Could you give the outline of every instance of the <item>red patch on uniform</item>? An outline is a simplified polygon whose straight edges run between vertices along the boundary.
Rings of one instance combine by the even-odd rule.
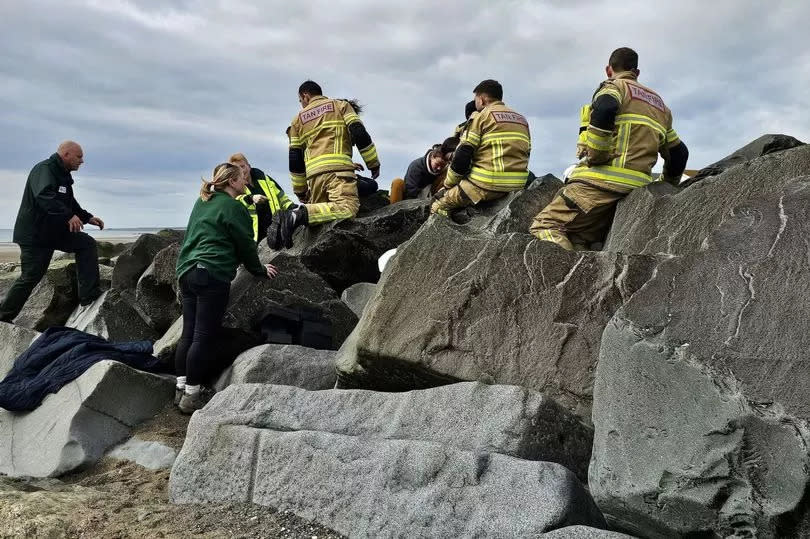
[[[631,84],[627,84],[630,91],[631,99],[637,99],[645,102],[657,109],[663,112],[665,111],[665,106],[663,100],[656,94],[638,86]]]
[[[522,125],[528,127],[528,123],[526,119],[521,115],[515,112],[501,111],[492,111],[491,113],[496,122],[501,123],[514,123]]]
[[[310,121],[314,120],[323,115],[329,112],[334,112],[334,102],[328,102],[313,108],[299,113],[299,117],[302,123],[306,123]]]

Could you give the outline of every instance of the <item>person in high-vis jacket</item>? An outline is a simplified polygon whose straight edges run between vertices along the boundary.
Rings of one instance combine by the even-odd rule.
[[[584,155],[580,165],[573,169],[566,184],[549,204],[534,219],[529,231],[540,240],[553,242],[569,250],[587,249],[593,243],[603,242],[612,222],[616,203],[634,189],[648,185],[652,180],[651,171],[660,153],[664,160],[662,179],[675,185],[679,183],[688,158],[688,150],[673,128],[671,112],[657,93],[638,83],[638,55],[630,48],[619,48],[611,54],[606,71],[608,77],[594,94],[587,128],[584,132]]]
[[[358,191],[352,154],[352,145],[357,147],[374,180],[379,177],[380,165],[376,148],[351,102],[340,99],[331,99],[322,95],[321,87],[313,81],[306,81],[298,88],[298,95],[302,110],[294,117],[288,131],[289,143],[289,168],[294,192],[303,204],[296,209],[276,212],[269,227],[267,241],[269,246],[274,249],[292,247],[292,232],[299,226],[320,224],[335,220],[355,217],[359,209]]]
[[[236,197],[248,210],[251,217],[255,241],[259,242],[266,237],[266,231],[270,224],[273,214],[281,210],[286,210],[293,206],[292,202],[275,180],[260,169],[252,167],[243,153],[234,153],[229,159],[229,163],[236,165],[245,175],[248,182],[245,188],[245,193]]]
[[[444,182],[444,188],[436,196],[437,200],[431,205],[431,213],[449,216],[449,212],[485,201],[498,199],[513,191],[524,189],[528,176],[528,165],[531,146],[529,126],[525,117],[503,104],[503,88],[496,80],[485,80],[478,84],[474,90],[476,107],[478,114],[472,117],[455,152]]]

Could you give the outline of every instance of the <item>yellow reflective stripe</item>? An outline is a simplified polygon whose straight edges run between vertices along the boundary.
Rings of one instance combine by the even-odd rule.
[[[345,124],[348,125],[355,122],[360,120],[359,116],[355,113],[349,113],[344,116]]]
[[[290,144],[300,144],[301,142],[301,138],[296,136],[290,136],[289,139]]]
[[[676,133],[674,129],[671,129],[667,131],[665,140],[667,144],[671,144],[674,142],[679,141],[679,137],[677,133]]]
[[[650,175],[630,169],[605,165],[600,166],[588,167],[578,167],[570,174],[570,179],[575,179],[579,178],[583,179],[600,180],[635,187],[641,187],[650,183],[652,179]]]
[[[311,165],[319,165],[325,162],[333,163],[333,162],[353,164],[351,157],[341,153],[336,153],[332,154],[324,154],[314,157],[307,159],[306,163],[307,167]]]
[[[590,121],[591,105],[583,105],[580,110],[580,127],[586,127],[589,125]]]
[[[620,104],[622,101],[622,96],[620,92],[616,89],[608,86],[603,88],[596,93],[594,97],[594,101],[599,97],[603,95],[608,95],[616,99]]]
[[[611,135],[601,135],[588,130],[585,138],[587,146],[599,151],[610,151],[612,146]]]
[[[450,188],[458,184],[463,177],[458,174],[451,168],[449,168],[444,181],[444,185],[446,188]]]
[[[291,180],[294,190],[298,191],[302,189],[299,188],[306,188],[306,175],[293,173],[290,173]]]
[[[365,162],[368,163],[372,161],[377,161],[378,157],[376,148],[374,144],[372,144],[367,147],[361,150],[360,149],[360,153]]]
[[[470,179],[487,184],[508,186],[511,187],[524,185],[528,177],[528,171],[511,172],[505,171],[492,171],[477,167],[473,167],[470,175]]]
[[[666,129],[659,123],[650,117],[634,114],[621,114],[616,117],[616,125],[632,124],[635,125],[643,125],[654,129],[662,138],[666,137]]]
[[[612,162],[613,166],[621,168],[625,166],[626,159],[629,148],[629,140],[631,129],[631,124],[626,123],[619,126],[616,139],[617,143],[616,151],[617,157]]]
[[[480,144],[481,140],[481,136],[474,132],[468,130],[464,134],[464,141],[462,142],[467,142],[476,147]]]
[[[504,140],[517,140],[526,142],[530,144],[530,138],[527,134],[519,132],[497,132],[495,133],[490,133],[485,135],[480,139],[482,143],[486,143],[495,140],[503,141]]]

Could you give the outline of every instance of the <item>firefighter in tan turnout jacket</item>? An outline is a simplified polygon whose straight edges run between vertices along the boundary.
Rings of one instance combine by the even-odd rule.
[[[375,147],[352,104],[345,100],[323,97],[320,86],[312,81],[306,81],[299,87],[298,94],[302,110],[294,118],[288,131],[289,143],[289,168],[294,192],[302,203],[297,209],[289,211],[279,211],[275,213],[268,231],[267,243],[273,249],[292,247],[292,235],[295,228],[304,225],[313,225],[356,216],[360,207],[355,174],[355,165],[352,160],[352,146],[356,145],[374,180],[379,176],[380,165]]]
[[[634,189],[648,185],[652,181],[651,172],[660,152],[664,160],[663,180],[678,185],[688,158],[688,149],[673,129],[671,112],[657,93],[638,83],[638,55],[630,48],[620,48],[612,53],[606,72],[609,77],[594,94],[591,106],[589,123],[579,143],[584,143],[585,156],[581,165],[573,169],[566,184],[548,206],[536,216],[530,229],[531,233],[541,240],[554,242],[569,250],[587,249],[592,243],[603,242],[612,222],[616,203]]]
[[[444,183],[444,189],[437,194],[438,199],[432,205],[431,212],[446,216],[452,211],[484,201],[497,199],[524,187],[528,176],[528,165],[531,143],[528,123],[524,117],[502,103],[503,89],[496,80],[484,80],[474,90],[476,107],[478,114],[472,117],[455,152]]]

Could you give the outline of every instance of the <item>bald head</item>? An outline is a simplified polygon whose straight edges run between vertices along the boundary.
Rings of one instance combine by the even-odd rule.
[[[57,154],[59,155],[68,171],[73,171],[78,170],[83,161],[83,151],[80,145],[73,141],[68,140],[61,143],[57,150]]]

